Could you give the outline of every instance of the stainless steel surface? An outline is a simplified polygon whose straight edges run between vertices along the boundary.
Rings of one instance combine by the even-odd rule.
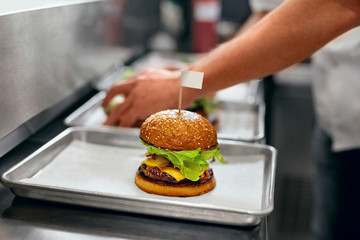
[[[251,142],[258,142],[264,138],[264,113],[265,109],[264,105],[255,103],[251,104],[250,103],[232,102],[219,102],[219,109],[215,111],[219,119],[219,123],[217,128],[218,138],[223,139]],[[106,116],[101,105],[102,101],[107,94],[103,91],[97,94],[67,117],[64,122],[68,126],[96,126],[100,127],[106,119]]]
[[[67,117],[66,117],[64,121],[65,125],[72,127],[79,126],[96,126],[100,127],[106,119],[106,115],[101,105],[102,102],[106,95],[106,91],[101,91],[95,95],[85,103],[77,109]]]
[[[140,155],[145,149],[139,143],[137,129],[89,128],[80,127],[67,129],[48,143],[1,176],[1,180],[4,185],[10,187],[16,195],[31,198],[41,199],[58,202],[117,210],[168,217],[201,221],[234,225],[250,226],[258,224],[261,218],[270,214],[273,209],[273,200],[276,158],[276,150],[269,146],[241,143],[233,141],[218,140],[225,159],[233,157],[261,155],[264,159],[264,167],[261,199],[257,199],[262,203],[259,209],[245,209],[241,206],[223,206],[220,202],[215,205],[207,204],[206,195],[202,204],[196,202],[201,196],[194,198],[172,198],[147,194],[143,196],[137,193],[122,195],[85,190],[70,189],[62,186],[52,186],[41,184],[31,184],[23,180],[31,177],[40,172],[46,166],[65,148],[74,140],[109,146],[116,146],[121,149],[138,149]],[[231,162],[226,167],[230,171],[235,169]],[[220,185],[215,188],[227,188]]]
[[[268,239],[267,221],[264,218],[259,225],[249,228],[222,226],[224,225],[207,224],[181,220],[165,218],[150,217],[129,213],[74,206],[16,197],[11,192],[0,185],[0,239],[7,240],[17,239],[36,240],[94,240],[139,239],[148,240],[162,239],[181,240],[185,239],[198,240],[204,239],[211,240],[219,240],[217,239],[230,240],[236,239],[243,240],[264,240]]]
[[[106,72],[115,67],[121,65],[130,53],[129,49],[122,48],[109,43],[106,34],[106,27],[107,1],[78,1],[80,4],[74,4],[70,1],[64,1],[65,4],[52,6],[48,3],[46,8],[32,8],[26,11],[1,12],[0,17],[0,63],[0,120],[1,124],[0,131],[0,157],[35,131],[30,128],[13,133],[20,126],[29,120],[63,100],[88,83],[101,76]],[[38,122],[47,123],[50,119],[42,118]],[[5,142],[4,137],[11,135]]]
[[[223,139],[242,141],[249,142],[260,142],[264,137],[264,120],[265,108],[263,104],[254,103],[224,102],[220,102],[218,114],[220,123],[219,122],[218,138]]]

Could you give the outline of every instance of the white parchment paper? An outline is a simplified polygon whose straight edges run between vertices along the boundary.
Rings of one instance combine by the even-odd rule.
[[[224,152],[223,155],[227,163],[223,164],[218,162],[211,163],[217,182],[215,189],[208,193],[200,196],[183,198],[160,196],[146,193],[137,188],[134,182],[135,173],[140,164],[144,159],[145,148],[132,149],[87,143],[78,140],[74,140],[45,167],[36,174],[30,178],[21,179],[22,182],[44,185],[50,187],[57,187],[89,192],[96,193],[136,197],[147,199],[162,199],[176,203],[196,204],[196,206],[213,207],[221,207],[237,209],[256,210],[261,210],[261,205],[263,194],[264,166],[265,156],[261,155],[241,156],[227,156]]]

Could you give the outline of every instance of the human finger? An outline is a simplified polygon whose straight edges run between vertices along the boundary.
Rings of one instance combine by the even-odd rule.
[[[137,99],[136,98],[137,95],[133,92],[128,96],[128,100],[132,103],[125,109],[124,109],[121,115],[120,117],[119,115],[119,120],[117,123],[118,126],[123,127],[129,127],[134,126],[134,125],[138,119],[142,116],[143,112],[144,109],[136,107],[136,105],[135,103]]]
[[[106,95],[104,99],[103,98],[102,106],[105,107],[109,104],[109,103],[116,95],[121,94],[128,95],[131,90],[132,90],[134,82],[130,81],[128,82],[123,82],[115,84],[108,90]]]
[[[131,98],[126,98],[124,102],[116,106],[111,112],[104,123],[104,125],[109,125],[114,126],[119,124],[123,115],[126,110],[127,109],[131,106],[132,102]]]
[[[128,109],[124,114],[120,121],[119,121],[117,125],[120,127],[129,127],[134,126],[134,125],[139,118],[139,117],[133,110],[133,108],[128,108]]]

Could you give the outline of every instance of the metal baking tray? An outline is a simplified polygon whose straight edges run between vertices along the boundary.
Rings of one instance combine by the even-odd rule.
[[[218,101],[219,107],[215,113],[218,118],[217,132],[219,139],[224,139],[251,142],[260,142],[264,137],[264,118],[265,108],[263,104],[253,103]],[[101,105],[102,102],[106,95],[105,91],[101,91],[64,119],[64,124],[70,127],[79,126],[102,126],[106,118],[106,116]]]
[[[97,128],[89,127],[73,127],[64,131],[18,164],[11,168],[1,176],[1,183],[10,188],[16,195],[24,197],[85,206],[167,217],[223,224],[246,226],[252,226],[258,224],[262,217],[266,216],[272,212],[273,208],[276,155],[276,150],[270,146],[225,140],[219,140],[219,145],[223,156],[227,163],[223,164],[218,162],[210,163],[216,178],[217,184],[214,190],[200,196],[190,197],[172,197],[160,196],[146,193],[137,188],[134,182],[135,173],[144,157],[145,147],[139,144],[139,129],[131,129]]]

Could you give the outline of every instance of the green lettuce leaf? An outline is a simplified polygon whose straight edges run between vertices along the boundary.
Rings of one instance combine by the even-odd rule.
[[[200,173],[203,168],[207,168],[209,164],[208,164],[207,160],[210,159],[217,158],[220,162],[225,163],[224,159],[219,152],[220,148],[218,147],[212,150],[202,152],[200,148],[194,150],[172,151],[157,148],[153,146],[148,144],[141,140],[141,144],[145,145],[147,147],[147,151],[151,154],[159,155],[165,157],[173,163],[174,167],[179,168],[181,173],[188,179],[192,181],[198,181]]]
[[[196,111],[202,110],[208,115],[212,114],[217,107],[218,109],[218,104],[215,102],[213,98],[207,97],[203,97],[194,101],[187,109],[188,110],[194,112],[198,112]]]

